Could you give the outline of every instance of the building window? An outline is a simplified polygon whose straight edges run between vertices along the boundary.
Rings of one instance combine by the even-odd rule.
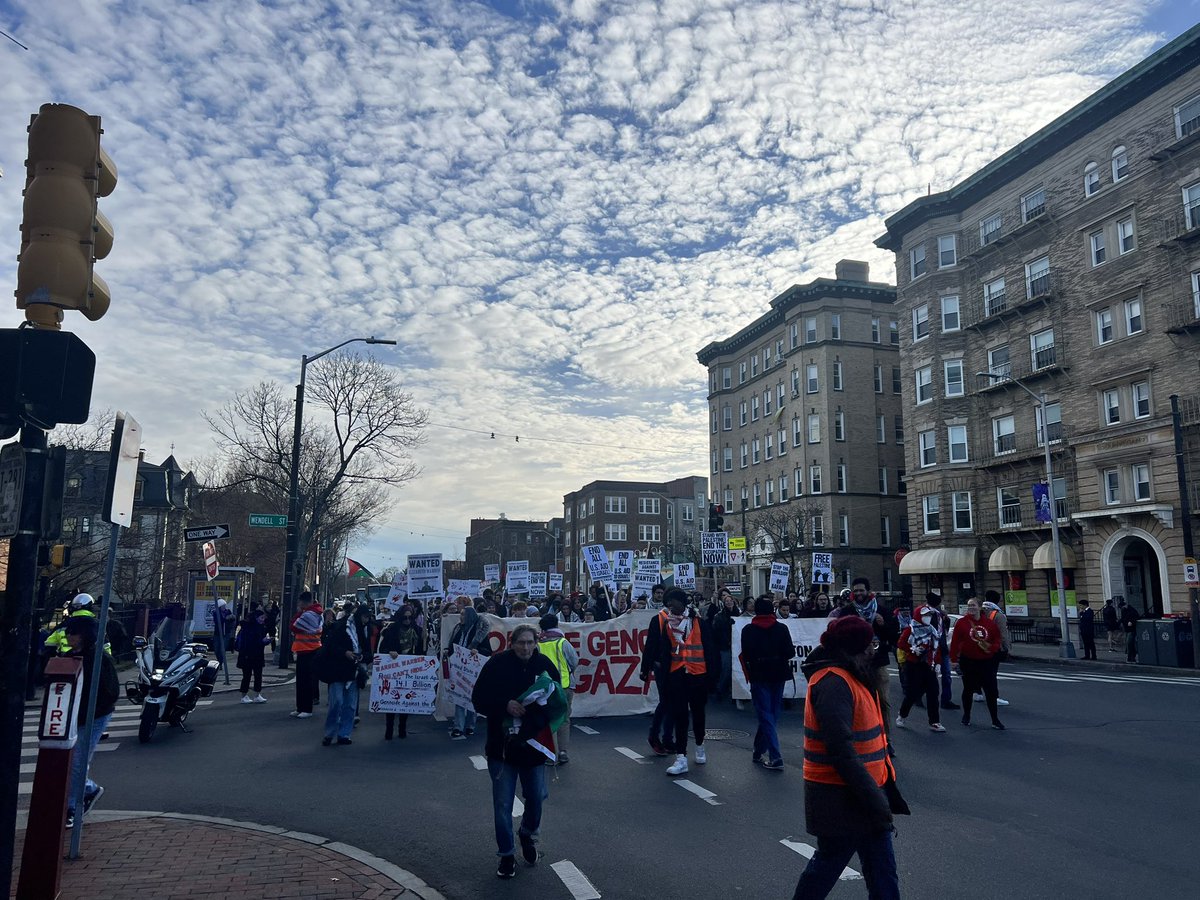
[[[1046,208],[1046,194],[1044,188],[1040,186],[1021,197],[1022,221],[1027,222],[1042,215]]]
[[[981,220],[979,227],[980,239],[980,246],[986,246],[999,238],[1002,232],[1002,217],[1000,213],[995,213]]]
[[[840,408],[835,411],[834,422],[834,435],[835,441],[845,441],[845,422],[844,413]]]
[[[588,515],[595,515],[595,497],[591,497],[588,501]]]
[[[888,471],[887,467],[879,467],[878,471],[879,475],[879,493],[882,495],[888,495]]]
[[[924,532],[928,534],[940,532],[940,498],[934,495],[924,497],[922,501],[924,525]]]
[[[751,422],[757,422],[760,416],[759,411],[759,397],[756,395],[751,398]]]
[[[1095,194],[1100,188],[1100,179],[1098,165],[1095,161],[1090,161],[1085,167],[1084,171],[1083,182],[1085,197],[1089,197]]]
[[[1055,338],[1053,329],[1047,329],[1031,335],[1031,358],[1032,366],[1035,371],[1050,367],[1056,364]]]
[[[747,379],[747,364],[743,361],[739,366],[739,384],[744,384]]]
[[[732,408],[727,403],[722,410],[722,422],[723,430],[728,431],[732,430]]]
[[[914,342],[919,341],[929,336],[929,308],[928,304],[921,304],[914,308],[912,313],[913,329],[913,338]]]
[[[1118,389],[1113,388],[1102,391],[1102,405],[1105,425],[1112,425],[1119,424],[1121,420],[1120,411],[1120,395]]]
[[[874,380],[874,390],[876,394],[883,394],[883,381],[882,366],[877,363],[874,366],[873,374]]]
[[[910,272],[912,280],[918,278],[926,273],[926,253],[924,245],[920,245],[910,250]]]
[[[969,461],[969,455],[967,437],[967,427],[963,425],[953,425],[947,427],[950,463],[961,463]]]
[[[968,532],[972,530],[971,496],[966,490],[952,493],[954,531],[959,532]]]
[[[1045,295],[1050,292],[1050,268],[1048,257],[1043,257],[1026,265],[1025,269],[1027,293],[1027,298],[1031,299],[1036,297]]]
[[[772,459],[774,455],[774,434],[767,434],[765,438],[765,445],[764,456],[766,460]]]
[[[751,456],[752,464],[756,465],[759,464],[761,457],[761,439],[757,437],[753,439],[752,444]]]
[[[1126,254],[1136,249],[1136,241],[1134,227],[1134,223],[1132,218],[1128,218],[1117,221],[1116,230],[1118,242],[1118,253],[1122,255]]]
[[[894,436],[897,444],[903,444],[904,440],[903,415],[896,415],[894,418]]]
[[[1117,505],[1120,501],[1120,485],[1119,470],[1115,469],[1108,469],[1103,474],[1103,480],[1104,500],[1107,505]]]
[[[946,397],[954,397],[963,396],[965,392],[963,359],[955,359],[944,361],[944,392]]]
[[[762,504],[761,499],[761,484],[755,483],[753,487],[753,508],[760,508]]]
[[[1111,166],[1113,181],[1118,182],[1128,175],[1128,156],[1126,148],[1122,145],[1115,148],[1112,153],[1112,162]]]
[[[899,334],[898,321],[894,319],[889,321],[889,341],[892,346],[899,346],[900,341]]]
[[[1143,332],[1142,301],[1136,298],[1126,301],[1124,305],[1126,332],[1129,335],[1133,335]]]
[[[897,493],[902,496],[907,496],[907,486],[905,478],[906,470],[902,468],[897,470]],[[907,539],[903,542],[907,543]]]
[[[1005,279],[1001,277],[984,284],[985,315],[991,316],[1005,311],[1007,306],[1006,302]]]
[[[763,416],[766,417],[771,414],[772,404],[772,397],[770,389],[768,389],[763,392]]]
[[[841,340],[841,314],[835,313],[830,315],[830,339],[836,341]]]
[[[1009,349],[1007,345],[988,350],[988,372],[1003,378],[1011,378],[1011,366]]]
[[[1149,417],[1151,413],[1150,390],[1148,381],[1134,382],[1131,386],[1134,418],[1137,419]]]
[[[1131,466],[1132,483],[1134,496],[1135,501],[1152,500],[1151,493],[1150,468],[1148,464],[1135,464]]]
[[[627,498],[623,496],[606,496],[604,502],[604,513],[616,513],[623,514],[627,512]]]
[[[798,466],[794,471],[794,494],[798,497],[803,495],[804,486],[802,469]]]
[[[816,394],[819,390],[819,367],[815,364],[810,364],[806,366],[806,389],[808,394]]]
[[[802,425],[799,417],[793,417],[793,428],[792,443],[793,447],[799,447],[802,443]]]
[[[936,445],[936,434],[934,430],[927,430],[918,433],[920,463],[922,467],[928,467],[936,464],[937,460]]]
[[[773,505],[774,501],[774,481],[769,479],[765,482],[766,496],[766,505]]]
[[[729,472],[733,471],[733,451],[731,447],[726,446],[724,449],[723,463],[724,471]]]
[[[836,391],[843,391],[843,370],[841,361],[835,361],[833,365],[832,378],[832,388]]]
[[[729,511],[733,509],[733,491],[729,488],[724,489],[724,505],[726,510]]]
[[[1095,312],[1096,328],[1096,337],[1098,345],[1106,344],[1112,341],[1114,337],[1113,316],[1111,309],[1104,309]]]
[[[777,408],[782,408],[785,401],[786,389],[781,379],[777,384]]]
[[[1009,415],[992,419],[994,443],[994,454],[1000,455],[1012,452],[1016,449],[1015,420],[1013,415]]]
[[[925,366],[915,370],[914,375],[915,379],[916,399],[916,404],[920,405],[931,401],[933,396],[932,387],[932,366]]]
[[[942,332],[952,332],[960,330],[961,326],[959,297],[955,295],[941,297]]]
[[[595,524],[588,525],[587,534],[587,539],[589,543],[595,543]]]
[[[764,372],[768,370],[771,366],[771,350],[770,346],[765,346],[762,351],[762,367]]]
[[[639,497],[638,506],[639,515],[660,515],[660,500],[656,497],[644,497]]]
[[[877,317],[872,317],[871,322],[871,338],[872,342],[877,344],[881,343],[881,320]]]
[[[641,524],[638,526],[639,532],[639,542],[658,542],[660,539],[660,525],[653,525]]]
[[[1019,527],[1022,522],[1020,496],[1016,488],[1001,487],[997,489],[1000,525],[1002,528]]]
[[[1052,486],[1052,494],[1054,501],[1055,515],[1057,519],[1061,520],[1069,517],[1069,508],[1067,500],[1066,478],[1054,478]]]
[[[76,498],[81,495],[82,480],[80,476],[73,475],[66,478],[64,485],[64,497]]]
[[[1200,227],[1200,182],[1182,188],[1183,196],[1183,202],[1186,228],[1189,230]]]
[[[848,546],[850,542],[849,535],[849,517],[845,514],[839,514],[839,544],[842,546]]]
[[[747,423],[747,404],[744,400],[739,403],[739,425],[744,427]]]
[[[747,443],[743,441],[740,448],[740,467],[744,469],[748,467],[748,459],[749,449]]]
[[[848,472],[847,467],[844,463],[839,463],[836,469],[837,489],[838,493],[846,493],[848,490]]]
[[[627,540],[627,526],[624,524],[606,524],[604,527],[604,538],[606,542],[612,541],[615,542],[623,542]]]
[[[881,546],[886,547],[891,546],[890,522],[890,516],[882,515],[880,519],[880,540]]]
[[[808,432],[807,443],[812,444],[819,443],[821,439],[820,432],[820,415],[815,413],[809,415],[807,420],[808,426]]]
[[[722,385],[723,389],[729,389],[731,386],[731,367],[724,367],[722,370]]]
[[[886,417],[883,415],[877,415],[877,441],[880,445],[886,442]]]
[[[814,515],[812,518],[812,546],[823,546],[824,542],[823,521],[823,515]]]
[[[815,462],[810,465],[809,474],[809,489],[811,494],[822,494],[822,470],[820,464]]]
[[[718,432],[718,416],[716,407],[710,408],[711,430],[714,434]]]
[[[757,377],[758,373],[758,366],[759,364],[757,354],[752,354],[750,358],[750,378]]]
[[[1089,238],[1090,244],[1091,264],[1093,267],[1098,266],[1105,262],[1106,258],[1106,252],[1105,235],[1103,230],[1090,234]]]
[[[892,393],[899,396],[902,392],[902,381],[901,368],[898,366],[894,366],[891,373],[892,389]]]
[[[938,249],[938,262],[939,268],[948,268],[957,265],[956,239],[956,235],[950,234],[937,237]]]
[[[1048,432],[1049,440],[1053,443],[1061,441],[1062,437],[1061,412],[1061,406],[1060,402],[1046,403],[1045,412],[1045,417],[1048,421]],[[1043,408],[1039,405],[1035,410],[1037,429],[1037,441],[1039,446],[1044,445],[1046,435],[1043,426]]]
[[[1200,95],[1196,95],[1174,109],[1174,118],[1177,138],[1185,138],[1200,128]]]
[[[789,499],[789,482],[787,476],[784,475],[779,477],[778,483],[779,487],[779,499],[782,504]]]

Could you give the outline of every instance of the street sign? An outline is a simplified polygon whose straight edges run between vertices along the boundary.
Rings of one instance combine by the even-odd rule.
[[[742,566],[746,565],[747,559],[747,551],[743,549],[736,550],[731,548],[729,551],[729,565],[734,566]]]
[[[219,524],[185,529],[184,534],[184,542],[206,542],[230,536],[230,530],[228,524]]]
[[[1192,587],[1200,587],[1200,566],[1194,558],[1189,557],[1184,559],[1184,580],[1185,586]]]
[[[15,535],[18,529],[24,482],[25,463],[23,448],[16,442],[5,445],[0,451],[0,538],[6,538]]]
[[[730,537],[728,540],[728,548],[730,551],[739,550],[745,551],[747,548],[747,541],[746,537],[743,536],[739,537]]]
[[[811,582],[815,585],[831,585],[833,581],[832,562],[832,553],[814,552],[812,556],[812,573]]]
[[[219,573],[219,565],[216,553],[215,545],[211,542],[205,542],[202,549],[207,578],[210,581],[216,578]]]
[[[286,528],[287,524],[287,515],[263,514],[250,514],[248,523],[250,527],[263,527]]]

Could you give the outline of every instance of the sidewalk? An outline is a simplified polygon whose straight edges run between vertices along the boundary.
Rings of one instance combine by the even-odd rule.
[[[1061,648],[1056,644],[1034,644],[1013,642],[1010,652],[1010,660],[1017,661],[1088,668],[1100,671],[1114,671],[1126,674],[1139,674],[1170,677],[1195,678],[1200,677],[1200,670],[1193,668],[1181,668],[1154,666],[1126,662],[1124,649],[1118,652],[1108,651],[1106,639],[1098,642],[1097,651],[1098,660],[1064,659],[1060,656]],[[1075,643],[1076,654],[1082,654],[1081,646]]]
[[[433,900],[444,900],[443,896],[410,872],[352,846],[276,827],[208,817],[156,812],[95,811],[86,821],[80,859],[63,861],[61,900],[127,900],[131,897],[151,896],[158,900],[201,898],[205,900],[246,900],[251,897],[278,900],[387,900],[401,896]],[[23,830],[16,835],[15,858],[19,867],[25,835]],[[19,875],[14,870],[14,897]]]

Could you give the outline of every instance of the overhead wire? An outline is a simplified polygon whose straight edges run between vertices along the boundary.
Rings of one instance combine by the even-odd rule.
[[[657,447],[653,448],[613,444],[593,441],[544,437],[524,435],[526,443],[531,441],[579,446],[587,446],[643,452],[685,453],[690,451],[675,447]],[[510,434],[490,429],[477,429],[453,424],[428,421],[427,425],[477,434],[490,436],[490,439],[503,438],[512,438],[515,443],[520,443],[522,435]]]

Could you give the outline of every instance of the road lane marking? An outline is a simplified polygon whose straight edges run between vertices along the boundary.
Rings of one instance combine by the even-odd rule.
[[[21,748],[21,757],[37,757],[39,753],[39,747],[35,745],[28,745]],[[105,742],[97,745],[96,752],[106,752],[116,750],[120,745],[120,743],[114,742]]]
[[[716,798],[716,794],[686,779],[681,779],[673,781],[673,783],[696,795],[711,805],[722,805]]]
[[[808,844],[799,842],[795,842],[788,839],[781,839],[780,843],[790,849],[807,859],[811,859],[816,852],[816,848]],[[862,875],[850,867],[846,867],[838,878],[841,880],[862,880]]]
[[[590,881],[574,864],[567,860],[551,864],[551,868],[558,876],[575,900],[599,900],[601,894]]]
[[[477,755],[473,755],[469,757],[476,770],[487,770],[487,760],[485,756]]]
[[[137,730],[109,730],[110,737],[125,737],[137,735]],[[35,733],[22,736],[22,744],[36,744],[39,736]],[[97,750],[104,748],[106,744],[103,742],[97,745]]]
[[[584,734],[593,735],[599,734],[598,731],[587,726],[575,724],[574,727]]]
[[[615,751],[640,764],[646,764],[650,762],[645,757],[629,748],[625,747],[614,747]]]
[[[1079,683],[1078,679],[1058,676],[1044,675],[1039,675],[1027,673],[1011,673],[1006,676],[1008,679],[1033,680],[1062,683]]]
[[[31,782],[22,782],[18,784],[18,795],[29,795],[32,793],[33,783]]]
[[[513,814],[514,818],[518,818],[522,817],[525,809],[523,801],[518,797],[514,797],[513,810]]]

